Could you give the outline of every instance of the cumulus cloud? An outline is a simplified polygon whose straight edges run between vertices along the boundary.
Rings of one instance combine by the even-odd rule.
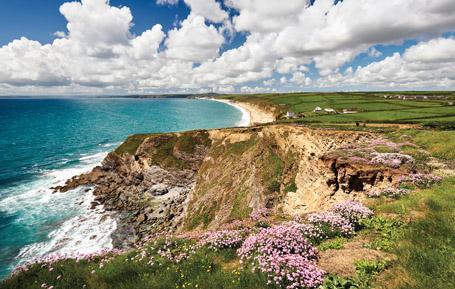
[[[214,0],[184,0],[187,5],[191,8],[192,13],[202,16],[209,20],[213,22],[222,22],[228,18],[227,12],[222,9],[219,3]]]
[[[44,44],[25,38],[18,39],[0,48],[0,95],[12,92],[99,93],[115,93],[176,91],[239,91],[243,92],[270,91],[278,86],[314,88],[321,87],[337,88],[356,85],[370,86],[429,87],[453,88],[453,71],[454,39],[441,37],[441,33],[453,31],[455,24],[455,6],[453,0],[403,0],[399,1],[353,0],[338,1],[335,5],[334,0],[268,0],[266,6],[263,0],[224,0],[224,5],[215,0],[183,0],[191,11],[184,20],[167,32],[159,23],[136,36],[131,33],[133,16],[129,8],[111,6],[108,0],[83,0],[79,2],[67,2],[60,7],[60,11],[67,21],[67,31],[59,31],[54,34],[56,38],[52,43]],[[416,39],[418,43],[401,55],[395,54],[362,67],[353,67],[343,71],[339,71],[363,52],[373,59],[383,56],[374,46],[391,44],[398,45],[407,39]],[[245,42],[227,50],[223,49],[226,34],[245,33]],[[310,79],[306,74],[310,68],[318,71],[320,79]],[[178,0],[157,0],[158,4],[175,5]],[[262,83],[266,88],[257,87],[257,83]],[[234,12],[228,14],[226,7]]]
[[[455,38],[438,38],[428,41],[419,43],[407,49],[402,55],[395,53],[381,61],[372,63],[363,67],[359,67],[356,69],[349,69],[346,74],[335,74],[319,81],[322,86],[331,86],[336,83],[342,83],[348,86],[366,85],[378,88],[402,88],[409,87],[413,88],[440,87],[450,88],[455,86]]]
[[[224,43],[224,38],[213,25],[208,26],[206,25],[203,17],[191,13],[182,23],[180,28],[175,28],[169,32],[169,36],[166,42],[167,47],[166,56],[173,59],[177,59],[199,63],[205,60],[214,58],[218,55],[219,47]]]

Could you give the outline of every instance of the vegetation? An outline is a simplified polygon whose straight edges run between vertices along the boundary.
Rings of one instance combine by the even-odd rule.
[[[223,96],[227,98],[250,102],[263,107],[274,106],[282,116],[288,111],[294,112],[298,115],[302,114],[306,117],[288,120],[279,120],[285,122],[316,123],[353,123],[358,122],[365,123],[400,123],[423,124],[432,127],[453,128],[455,123],[455,105],[450,105],[455,99],[455,92],[389,92],[377,93],[359,92],[357,93],[302,93],[280,94],[236,95]],[[341,113],[345,109],[357,112],[350,114],[328,114],[323,112],[317,113],[312,111],[317,107],[324,108],[331,108]],[[412,99],[415,95],[420,96],[425,95],[429,99]],[[406,96],[407,100],[399,99],[398,95]]]

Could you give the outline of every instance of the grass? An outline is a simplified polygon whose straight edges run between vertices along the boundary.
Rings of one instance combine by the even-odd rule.
[[[340,237],[335,238],[330,240],[327,240],[318,245],[317,247],[319,251],[325,251],[331,249],[341,249],[345,246],[343,245],[348,242],[348,239]]]
[[[127,138],[115,151],[115,153],[120,155],[126,153],[131,155],[135,154],[135,153],[137,149],[143,142],[147,137],[151,136],[151,134],[135,134],[137,135],[132,135]]]
[[[403,220],[409,221],[389,246],[389,250],[397,256],[397,261],[393,268],[383,276],[377,284],[377,288],[395,288],[399,289],[450,288],[455,288],[455,177],[450,176],[445,178],[443,182],[428,189],[424,189],[392,202],[379,202],[374,206],[374,210],[383,215],[394,215]],[[389,134],[397,139],[402,134],[408,135],[413,142],[426,149],[430,156],[439,158],[451,163],[455,160],[454,149],[454,144],[455,131],[427,131],[408,130]]]
[[[376,261],[372,261],[362,260],[356,263],[356,275],[352,277],[348,278],[344,278],[336,275],[328,275],[325,279],[325,281],[321,289],[353,289],[357,288],[366,289],[372,288],[374,279],[377,275],[383,271],[389,266],[389,262],[382,260]]]
[[[451,161],[455,160],[455,131],[451,131],[447,130],[446,131],[424,130],[399,130],[401,131],[396,131],[386,134],[391,138],[395,140],[399,140],[401,136],[406,136],[419,146],[429,153],[434,157],[447,161]]]
[[[246,101],[264,107],[275,107],[283,117],[286,111],[291,111],[297,113],[303,113],[306,117],[296,120],[289,120],[293,122],[297,121],[303,123],[352,123],[356,122],[387,123],[407,123],[432,124],[437,127],[439,122],[440,124],[451,127],[455,122],[455,106],[448,104],[449,100],[453,101],[455,97],[455,93],[451,92],[400,92],[366,93],[301,93],[279,94],[237,95],[224,96],[224,97],[241,101]],[[318,106],[323,108],[332,108],[338,111],[345,109],[356,110],[358,113],[353,114],[337,114],[333,115],[322,113],[318,114],[313,112],[314,108]],[[417,95],[422,94],[431,96],[428,100],[404,100],[395,98],[386,99],[382,96],[387,95]],[[438,98],[433,96],[443,96],[445,99]]]
[[[82,261],[78,263],[74,261],[62,261],[53,265],[54,270],[50,273],[47,268],[43,269],[39,266],[35,266],[25,273],[10,279],[0,284],[0,289],[33,289],[41,288],[41,283],[52,284],[54,288],[65,289],[83,288],[104,289],[123,289],[127,288],[142,289],[160,289],[181,288],[200,289],[221,288],[232,289],[236,288],[255,289],[262,289],[267,282],[264,274],[252,271],[250,267],[240,268],[236,255],[231,248],[215,252],[206,248],[201,248],[187,260],[176,263],[160,256],[151,249],[147,249],[154,258],[154,264],[148,264],[148,258],[143,259],[139,258],[139,251],[135,250],[127,254],[115,257],[100,269],[98,259],[92,262]],[[58,274],[63,276],[57,281]],[[273,285],[266,288],[274,289]]]
[[[397,246],[392,250],[398,257],[396,266],[397,270],[403,269],[410,275],[410,280],[404,279],[398,288],[413,288],[417,289],[430,288],[455,288],[455,191],[455,177],[450,177],[435,187],[421,191],[392,203],[378,205],[376,209],[380,212],[397,214],[403,216],[414,216],[414,219],[406,227],[401,238],[396,241]],[[399,274],[389,279],[403,277]],[[394,274],[393,270],[390,274]]]

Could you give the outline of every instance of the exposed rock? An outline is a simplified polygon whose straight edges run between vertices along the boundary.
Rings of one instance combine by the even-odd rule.
[[[156,232],[178,231],[205,228],[216,228],[237,219],[247,218],[252,210],[265,207],[290,215],[301,214],[324,209],[341,200],[362,197],[362,191],[372,186],[384,186],[395,181],[399,170],[352,164],[326,154],[342,145],[360,143],[375,137],[369,133],[314,129],[292,125],[271,125],[266,126],[166,134],[136,135],[130,137],[118,148],[104,159],[101,167],[97,167],[90,173],[71,179],[59,191],[66,191],[81,185],[94,185],[95,202],[91,205],[103,204],[106,210],[118,212],[118,228],[114,235],[114,245],[118,247],[128,246]]]

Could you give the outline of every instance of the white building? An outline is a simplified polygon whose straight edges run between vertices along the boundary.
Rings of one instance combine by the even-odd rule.
[[[323,110],[327,113],[336,114],[337,113],[335,109],[331,108],[326,108]]]

